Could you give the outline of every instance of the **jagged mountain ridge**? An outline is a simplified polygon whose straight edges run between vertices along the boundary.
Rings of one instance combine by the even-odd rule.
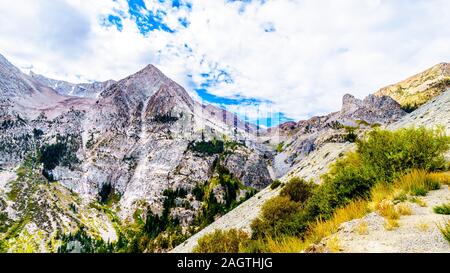
[[[202,206],[202,201],[193,199],[191,192],[194,187],[207,183],[218,174],[216,169],[219,165],[242,183],[235,201],[245,197],[251,188],[262,189],[272,182],[267,166],[271,153],[255,143],[252,133],[252,127],[241,121],[234,115],[216,107],[201,104],[193,100],[183,88],[168,78],[154,66],[150,65],[125,79],[112,83],[100,92],[97,99],[65,96],[20,71],[7,61],[2,70],[1,98],[4,103],[0,118],[0,162],[1,172],[14,173],[16,168],[29,155],[40,149],[40,153],[45,155],[46,148],[52,151],[50,163],[34,167],[42,170],[32,172],[39,177],[39,172],[77,194],[87,202],[98,199],[105,186],[110,188],[121,198],[114,208],[121,218],[131,220],[138,207],[143,214],[147,209],[159,214],[163,208],[165,189],[188,191],[187,197],[179,198],[171,212],[171,217],[178,219],[184,228],[189,226]],[[207,148],[217,140],[222,140],[224,147],[210,154],[194,148],[197,142],[204,142]],[[42,230],[44,223],[36,223],[41,217],[33,213],[32,220],[24,227],[27,231],[30,226],[52,237],[56,229]],[[14,221],[19,221],[28,214],[24,211],[14,215],[14,203],[7,203],[6,207],[1,209]],[[220,202],[226,197],[225,188],[220,185],[211,185],[216,199]],[[9,180],[4,185],[5,195],[17,183],[25,185],[25,181]],[[35,94],[42,96],[44,104],[36,104]],[[68,231],[68,227],[77,225],[52,225]],[[52,215],[55,208],[47,208]],[[64,219],[68,213],[56,217]],[[23,197],[19,202],[28,202]],[[34,158],[42,157],[35,154]]]
[[[230,213],[235,218],[220,218],[219,223],[232,227],[238,222],[241,227],[247,227],[253,216],[257,215],[262,201],[275,193],[265,188],[272,181],[271,168],[283,179],[294,174],[314,179],[326,170],[326,166],[317,163],[330,162],[352,147],[345,138],[348,134],[346,127],[355,127],[356,134],[375,125],[394,122],[406,114],[397,103],[388,97],[371,96],[361,101],[348,94],[344,97],[341,111],[322,117],[316,117],[296,123],[283,124],[281,152],[274,158],[273,151],[264,143],[258,143],[255,134],[257,128],[239,120],[235,115],[210,105],[203,105],[193,100],[183,88],[168,78],[154,66],[150,66],[122,80],[112,83],[100,92],[96,99],[64,96],[12,67],[7,67],[1,92],[5,103],[0,110],[0,121],[2,132],[0,136],[0,167],[8,169],[6,174],[13,173],[15,168],[29,153],[42,145],[64,144],[65,151],[56,167],[46,170],[46,175],[80,196],[83,201],[77,207],[99,197],[105,185],[113,189],[121,198],[113,207],[123,219],[130,219],[139,208],[161,214],[166,197],[163,193],[166,189],[187,190],[187,196],[176,199],[175,206],[170,211],[170,215],[180,221],[183,227],[189,227],[202,205],[201,201],[195,199],[191,191],[200,184],[205,184],[219,177],[217,166],[222,166],[245,185],[262,190],[257,196]],[[217,138],[229,143],[224,152],[207,154],[196,151],[193,144],[201,142],[213,143]],[[33,214],[31,223],[24,224],[26,230],[44,232],[46,223],[36,223],[41,214]],[[216,201],[224,202],[226,192],[222,185],[215,185],[213,190]],[[9,200],[4,207],[0,189],[0,213],[7,212],[12,218],[15,209]],[[95,233],[107,233],[104,238],[117,238],[111,223],[106,221],[108,227]],[[30,90],[30,95],[20,93],[20,86],[9,90],[11,78]],[[44,207],[44,211],[56,216],[52,226],[71,213],[55,214],[51,212],[57,208]],[[261,133],[270,143],[281,140],[270,131]],[[44,98],[42,105],[26,104],[22,102],[34,102],[33,92]],[[7,192],[16,182],[9,179],[2,187]],[[33,203],[49,194],[39,191],[39,195],[33,194]],[[246,219],[241,220],[241,207],[248,208]],[[240,189],[236,200],[247,195],[247,189]],[[71,230],[66,224],[61,226],[66,232]],[[22,201],[26,202],[26,194],[21,194]],[[0,170],[0,178],[6,173]],[[64,209],[70,208],[66,202]]]
[[[114,80],[109,80],[104,82],[100,82],[84,83],[76,84],[65,81],[57,80],[45,77],[45,76],[30,71],[30,76],[35,80],[41,84],[48,87],[52,88],[60,94],[68,96],[95,98],[105,89],[115,82]]]

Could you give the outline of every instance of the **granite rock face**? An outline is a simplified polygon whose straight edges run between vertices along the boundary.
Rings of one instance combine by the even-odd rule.
[[[0,167],[11,170],[20,164],[29,153],[46,147],[62,149],[55,166],[45,171],[48,176],[67,188],[87,198],[97,198],[103,187],[110,186],[120,197],[120,217],[129,218],[136,208],[144,204],[156,212],[161,211],[164,190],[182,188],[188,190],[209,181],[214,173],[213,167],[218,161],[246,186],[261,189],[271,183],[272,179],[267,168],[272,155],[255,143],[256,139],[253,135],[254,127],[240,120],[233,114],[209,105],[203,105],[193,100],[185,90],[155,67],[151,65],[124,79],[117,82],[95,83],[91,85],[78,85],[51,80],[35,74],[26,75],[2,58],[0,68],[1,91],[0,96],[2,104],[0,120],[2,131],[0,135]],[[200,142],[207,143],[222,139],[225,143],[225,151],[209,154],[193,152],[192,146]],[[191,210],[173,209],[186,225],[190,222],[200,206],[193,204]],[[227,148],[230,143],[238,143],[237,148]]]

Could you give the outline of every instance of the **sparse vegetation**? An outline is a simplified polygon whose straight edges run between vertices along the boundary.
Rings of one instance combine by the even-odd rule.
[[[411,197],[411,202],[415,203],[422,207],[426,207],[427,206],[426,202],[421,199],[422,198],[413,197],[412,199]]]
[[[384,228],[388,231],[391,231],[399,227],[399,224],[397,219],[386,219],[384,224]]]
[[[277,179],[275,180],[271,183],[270,188],[273,190],[277,188],[281,185],[282,185],[282,182],[279,180]]]
[[[438,214],[449,215],[450,215],[450,203],[448,204],[443,204],[439,206],[435,206],[433,209],[434,212]]]
[[[417,227],[420,231],[425,232],[429,230],[429,225],[426,223],[421,223],[417,225]]]
[[[188,149],[189,149],[200,154],[212,156],[210,155],[219,154],[220,154],[224,152],[224,142],[220,140],[214,140],[212,141],[208,141],[194,142],[189,144]]]
[[[357,148],[356,152],[349,153],[332,165],[329,172],[323,176],[323,183],[313,189],[311,195],[307,198],[291,198],[292,189],[299,190],[305,183],[296,181],[297,185],[291,188],[288,182],[282,190],[283,194],[268,201],[263,206],[260,217],[252,223],[252,248],[247,248],[255,252],[268,250],[268,243],[279,242],[283,245],[287,242],[295,242],[296,246],[283,248],[298,249],[304,247],[312,242],[316,243],[325,237],[334,233],[341,223],[364,216],[369,211],[373,208],[386,218],[386,228],[391,230],[399,226],[398,220],[401,215],[407,215],[413,213],[407,204],[401,204],[396,207],[392,200],[403,202],[411,196],[423,195],[430,190],[438,189],[443,181],[448,181],[450,177],[440,174],[430,173],[430,171],[444,170],[446,165],[442,155],[449,147],[450,140],[441,129],[435,130],[428,130],[424,128],[408,128],[392,132],[378,129],[373,130],[363,139],[357,141]],[[288,239],[292,237],[302,238],[302,241]]]
[[[231,229],[226,231],[218,230],[199,239],[198,244],[193,251],[195,253],[236,253],[240,251],[249,241],[250,237],[245,231],[235,229]]]
[[[407,204],[405,203],[401,203],[403,204],[400,204],[396,207],[397,211],[400,215],[412,215],[412,211],[411,207]]]
[[[363,221],[360,221],[357,227],[357,230],[358,234],[363,235],[367,235],[368,233],[368,225],[366,221],[362,220]]]
[[[333,236],[327,241],[326,245],[328,250],[332,252],[332,253],[336,253],[340,251],[341,247],[340,241],[338,237],[337,236]]]
[[[345,134],[344,139],[345,141],[353,143],[357,141],[358,137],[358,136],[355,132],[356,128],[354,127],[348,126],[344,126],[346,132],[346,136]]]
[[[278,153],[282,153],[283,151],[284,142],[280,142],[282,143],[278,143],[276,150]]]
[[[448,220],[443,226],[439,226],[439,228],[442,234],[447,241],[448,242],[450,243],[450,220]]]
[[[299,178],[295,177],[294,177],[284,186],[280,193],[281,196],[285,196],[289,197],[291,201],[297,202],[304,203],[311,197],[314,190],[317,186],[317,185],[312,182],[307,182]]]

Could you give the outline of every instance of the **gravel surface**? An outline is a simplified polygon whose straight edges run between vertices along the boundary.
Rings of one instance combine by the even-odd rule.
[[[414,203],[406,202],[412,208],[412,215],[401,216],[398,222],[400,227],[389,231],[385,229],[384,225],[385,219],[377,213],[373,212],[360,219],[352,220],[341,225],[338,232],[322,241],[322,245],[326,245],[326,243],[330,238],[337,237],[342,252],[361,253],[384,253],[388,252],[409,253],[450,253],[450,244],[443,237],[438,227],[450,219],[450,215],[440,215],[433,212],[433,207],[446,203],[450,203],[450,191],[448,186],[443,186],[440,190],[432,191],[426,196],[421,199],[426,203],[427,207],[422,207]],[[361,223],[367,224],[367,232],[361,233],[359,227]]]

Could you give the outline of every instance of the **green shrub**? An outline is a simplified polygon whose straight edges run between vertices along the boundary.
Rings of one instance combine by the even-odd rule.
[[[284,186],[280,193],[281,196],[287,196],[293,201],[303,203],[307,201],[311,196],[313,191],[316,186],[314,183],[310,182],[306,182],[305,180],[295,177],[291,179],[290,179],[288,183]]]
[[[197,184],[192,191],[192,193],[197,201],[202,201],[204,197],[205,191],[204,187],[200,184]]]
[[[214,164],[214,169],[215,175],[208,182],[203,185],[198,184],[193,190],[192,193],[198,201],[202,201],[203,204],[194,221],[194,225],[202,228],[208,225],[216,219],[216,217],[224,214],[255,194],[256,190],[252,188],[244,186],[230,171],[217,160]],[[219,203],[213,191],[212,190],[219,185],[223,187],[224,193],[223,200],[226,202]],[[238,200],[238,196],[241,190],[246,190],[245,198]]]
[[[433,210],[435,213],[440,214],[446,215],[450,215],[450,203],[448,204],[443,204],[439,206],[434,207]]]
[[[375,172],[368,166],[364,165],[358,153],[353,152],[338,160],[330,167],[329,172],[323,176],[323,183],[315,190],[305,207],[305,211],[308,219],[313,220],[320,216],[323,219],[327,219],[332,216],[335,209],[346,205],[356,198],[368,198],[371,188],[377,180]]]
[[[251,227],[253,232],[252,235],[255,238],[263,238],[269,236],[276,236],[282,234],[288,234],[294,232],[291,228],[291,223],[294,219],[295,215],[300,211],[301,207],[299,203],[292,201],[289,197],[281,196],[277,196],[267,201],[263,206],[261,212],[261,216],[255,220],[251,223]]]
[[[400,108],[403,110],[408,113],[412,113],[414,111],[418,109],[418,105],[415,103],[408,103],[404,105]]]
[[[355,132],[356,128],[348,126],[345,126],[346,134],[344,137],[344,140],[348,142],[353,143],[357,141],[358,137],[356,133]]]
[[[192,143],[189,144],[188,149],[201,154],[208,155],[220,154],[224,152],[224,142],[220,140],[214,140],[212,141],[204,141]]]
[[[166,115],[156,115],[153,119],[154,122],[161,123],[173,123],[177,121],[178,121],[179,118],[178,117],[174,117],[169,114],[164,114]]]
[[[282,142],[278,144],[276,150],[278,153],[282,153],[283,151],[284,142]]]
[[[273,190],[279,187],[282,183],[281,181],[277,179],[278,180],[275,180],[271,183],[270,188]]]
[[[250,236],[245,232],[241,230],[233,229],[225,231],[217,230],[210,234],[204,236],[198,240],[198,245],[194,248],[193,253],[238,253],[240,249],[248,243]]]
[[[358,142],[358,151],[365,165],[369,166],[377,172],[379,180],[391,181],[396,177],[404,173],[413,169],[423,169],[427,171],[439,170],[445,168],[445,160],[442,154],[449,149],[450,142],[450,138],[445,135],[443,129],[429,130],[422,127],[418,128],[410,128],[391,131],[376,129],[370,132],[366,140]]]
[[[114,253],[114,244],[109,242],[105,242],[102,238],[95,238],[89,235],[83,227],[73,233],[67,234],[57,235],[57,239],[61,239],[61,244],[56,251],[59,253],[70,253],[76,251],[82,253]],[[78,242],[80,247],[79,250],[75,248],[74,242]]]
[[[448,220],[446,224],[443,226],[439,226],[439,228],[442,234],[446,240],[450,243],[450,220]]]

